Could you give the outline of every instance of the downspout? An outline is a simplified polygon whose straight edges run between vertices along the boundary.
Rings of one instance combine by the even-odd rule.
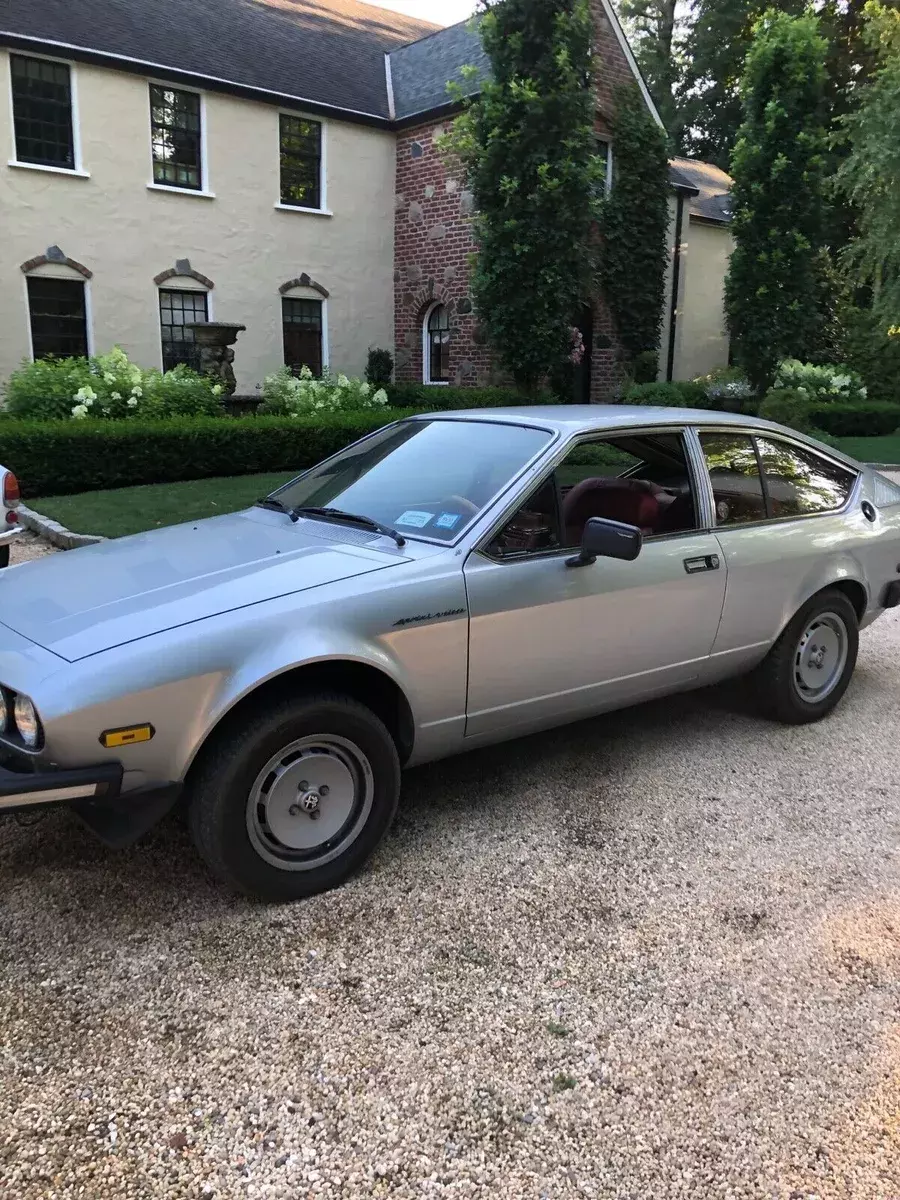
[[[673,261],[672,278],[666,373],[666,382],[671,382],[673,377],[676,336],[677,313],[680,277],[681,253],[683,230],[684,195],[683,190],[678,190],[677,199],[675,228],[676,232],[673,251]]]

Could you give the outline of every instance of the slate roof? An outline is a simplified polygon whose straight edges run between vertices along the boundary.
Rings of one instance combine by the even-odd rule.
[[[70,49],[55,49],[57,54],[91,51],[196,77],[216,80],[376,118],[389,119],[384,53],[433,32],[438,26],[354,0],[1,0],[0,5],[0,41],[27,49],[23,38],[35,39],[51,54],[53,42]]]
[[[490,77],[490,63],[484,51],[474,22],[467,21],[427,35],[417,41],[391,52],[390,56],[395,115],[398,121],[440,108],[451,100],[446,85],[451,80],[459,84],[464,95],[472,95],[478,91],[481,81]],[[473,65],[478,73],[471,81],[464,80],[460,70],[467,65]]]
[[[697,194],[689,199],[687,203],[689,214],[705,220],[728,225],[731,219],[730,194],[732,179],[724,170],[710,163],[676,156],[669,162],[669,178],[673,186],[688,186],[696,190]]]

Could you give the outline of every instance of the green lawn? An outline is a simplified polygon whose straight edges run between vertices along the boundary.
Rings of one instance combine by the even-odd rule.
[[[150,485],[29,500],[28,504],[37,511],[58,521],[71,531],[116,537],[181,522],[200,519],[245,508],[294,476],[290,473],[278,473],[207,479],[170,484]]]
[[[897,464],[900,470],[900,433],[887,436],[877,437],[860,437],[839,439],[840,449],[845,453],[863,462],[890,464]]]
[[[179,522],[200,519],[245,508],[292,477],[288,472],[211,479],[92,492],[68,496],[40,498],[30,502],[36,510],[58,521],[73,531],[117,537]],[[839,448],[861,461],[900,464],[900,434],[883,437],[841,439]],[[584,467],[571,467],[572,478],[566,482],[575,482],[584,476]],[[608,473],[610,468],[598,464],[598,473]]]

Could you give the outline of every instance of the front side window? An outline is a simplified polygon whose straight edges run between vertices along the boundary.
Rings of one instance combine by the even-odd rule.
[[[546,430],[488,421],[424,420],[403,422],[383,430],[349,448],[281,489],[276,496],[288,507],[330,507],[374,519],[392,527],[404,535],[448,542],[455,540],[486,506],[552,439]]]
[[[199,370],[199,352],[195,342],[193,329],[185,327],[192,323],[208,321],[207,294],[203,292],[160,289],[159,297],[163,370],[167,371],[182,363]]]
[[[760,437],[756,439],[771,510],[771,517],[801,516],[838,509],[847,501],[856,478],[855,472],[822,458],[813,451],[783,442],[776,438]]]
[[[151,84],[150,89],[151,135],[154,183],[167,186],[192,190],[202,190],[201,101],[199,94]]]
[[[70,68],[64,64],[13,54],[10,59],[16,151],[17,161],[74,170],[75,166]]]
[[[304,366],[308,367],[314,375],[321,376],[323,368],[323,332],[322,301],[282,297],[282,312],[284,363],[297,375]]]
[[[494,538],[487,552],[497,558],[519,557],[523,554],[574,549],[580,547],[586,523],[590,518],[604,518],[640,528],[646,538],[691,532],[696,529],[696,511],[693,488],[682,434],[664,433],[626,435],[580,443],[572,449],[550,477],[542,483]]]
[[[34,276],[27,279],[30,325],[34,358],[87,356],[88,352],[85,293],[83,281]]]
[[[724,433],[700,433],[700,440],[712,484],[717,527],[738,525],[765,519],[767,515],[766,502],[753,439],[749,435]]]
[[[321,168],[322,126],[319,122],[287,114],[280,114],[280,195],[282,204],[317,210],[321,208]]]
[[[437,305],[430,311],[426,323],[425,353],[426,357],[426,383],[449,383],[449,373],[450,327],[448,308],[444,305]]]

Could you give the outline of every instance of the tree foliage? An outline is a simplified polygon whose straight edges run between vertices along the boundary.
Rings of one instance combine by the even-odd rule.
[[[824,336],[822,269],[824,132],[823,113],[826,44],[814,16],[791,17],[784,13],[770,12],[758,23],[741,86],[743,120],[732,159],[732,202],[735,245],[726,282],[726,314],[736,356],[754,385],[761,389],[769,383],[777,361],[785,357],[811,359],[820,347]]]
[[[740,86],[747,55],[753,40],[754,27],[766,10],[773,9],[797,16],[805,10],[807,0],[693,0],[690,20],[683,51],[685,64],[677,91],[678,103],[678,129],[682,131],[681,144],[686,154],[712,162],[727,170],[742,118]]]
[[[449,146],[462,160],[474,195],[478,251],[473,267],[472,288],[477,314],[488,340],[519,386],[532,390],[571,350],[571,328],[591,284],[591,227],[597,211],[601,163],[596,151],[591,73],[592,27],[588,0],[508,0],[492,5],[484,0],[479,29],[493,74],[457,122]]]
[[[679,23],[677,15],[678,0],[621,0],[620,12],[630,39],[638,66],[666,129],[677,139],[676,131],[680,123],[675,96],[675,90],[683,72],[677,36]]]
[[[872,287],[875,314],[885,327],[900,323],[900,12],[872,0],[865,5],[867,43],[878,57],[869,83],[861,89],[859,109],[844,116],[842,123],[849,134],[850,152],[838,173],[838,186],[858,209],[858,232],[847,248],[844,260],[857,282]]]
[[[668,159],[665,134],[651,117],[637,89],[631,86],[618,89],[612,128],[615,150],[615,169],[613,187],[602,207],[599,224],[601,239],[599,270],[599,282],[615,319],[621,343],[630,360],[659,346],[667,258],[668,202]]]

